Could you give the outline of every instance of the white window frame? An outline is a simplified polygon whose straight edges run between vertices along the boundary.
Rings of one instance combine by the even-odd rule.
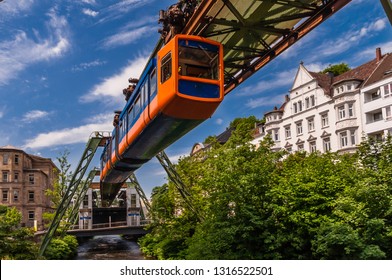
[[[285,137],[286,139],[290,139],[291,137],[291,127],[290,126],[286,126],[285,129]]]
[[[324,127],[328,127],[329,125],[328,113],[323,113],[325,114],[321,114],[321,125],[324,129]]]
[[[332,151],[331,150],[331,142],[330,137],[327,137],[323,138],[323,146],[324,152]]]
[[[314,117],[310,118],[308,120],[308,131],[310,132],[315,130],[315,124]]]
[[[303,131],[302,122],[297,122],[296,125],[296,129],[297,135],[302,135],[303,133]]]

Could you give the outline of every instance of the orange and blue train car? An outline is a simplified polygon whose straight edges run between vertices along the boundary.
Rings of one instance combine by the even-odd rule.
[[[224,98],[224,81],[223,48],[220,43],[201,37],[189,35],[177,35],[158,51],[156,56],[149,60],[133,92],[119,116],[119,120],[108,141],[101,156],[101,169],[100,180],[101,195],[103,206],[110,205],[129,175],[161,151],[180,138],[212,115]]]

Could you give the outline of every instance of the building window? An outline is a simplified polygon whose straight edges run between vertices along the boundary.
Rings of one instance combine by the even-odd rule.
[[[298,109],[300,113],[302,110],[302,101],[299,101],[298,104]]]
[[[293,104],[294,112],[295,113],[297,113],[297,103],[295,103]]]
[[[374,113],[373,116],[373,120],[374,122],[381,121],[383,119],[382,114],[382,112],[376,112],[378,113]]]
[[[33,221],[35,218],[35,212],[33,210],[29,210],[31,211],[28,211],[28,219],[29,221]]]
[[[3,165],[7,165],[8,164],[9,154],[5,153],[3,155]]]
[[[130,201],[131,206],[129,207],[134,208],[138,207],[137,206],[136,201],[137,203],[136,194],[131,194]]]
[[[352,146],[356,145],[356,132],[355,130],[351,130],[350,132],[350,136],[351,144]]]
[[[378,99],[381,97],[379,89],[378,91],[371,93],[371,101]]]
[[[316,96],[312,95],[310,97],[310,103],[311,107],[314,107],[315,105],[315,97]]]
[[[19,163],[19,155],[16,154],[14,157],[14,162],[17,166]]]
[[[310,132],[315,130],[315,127],[314,118],[310,118],[309,120],[308,118],[308,131]]]
[[[14,182],[18,182],[19,178],[19,173],[18,172],[14,172]]]
[[[8,190],[3,189],[2,192],[2,201],[4,202],[8,202]]]
[[[348,138],[347,133],[345,130],[343,133],[342,131],[339,135],[341,148],[347,147],[348,145]]]
[[[306,98],[305,99],[305,106],[307,110],[310,106],[310,101],[308,97]]]
[[[322,114],[321,117],[321,123],[323,128],[328,126],[328,113],[324,113],[326,114]]]
[[[19,190],[14,190],[13,193],[13,201],[15,202],[19,201]]]
[[[30,184],[34,184],[34,174],[29,174],[29,182]]]
[[[89,203],[89,199],[88,195],[85,195],[83,199],[83,208],[88,208]]]
[[[392,119],[391,108],[390,106],[389,106],[385,108],[386,118],[386,120],[390,120]]]
[[[302,135],[303,134],[302,123],[303,122],[300,122],[296,124],[297,135]]]
[[[391,96],[392,90],[392,84],[387,84],[389,85],[385,85],[384,88],[384,96],[385,98]]]
[[[345,108],[344,106],[339,106],[338,109],[338,119],[341,120],[345,118],[346,117]]]
[[[2,182],[8,182],[8,171],[3,171],[2,174]]]
[[[317,150],[316,145],[316,141],[313,141],[309,142],[309,148],[310,152],[316,152]]]
[[[285,135],[286,139],[292,138],[291,137],[291,130],[290,126],[286,126],[288,127],[285,127]]]
[[[279,141],[279,129],[275,129],[277,130],[273,130],[273,135],[274,141]]]
[[[327,152],[331,150],[331,145],[330,138],[328,137],[323,139],[323,144],[324,152]]]
[[[348,116],[350,117],[354,117],[354,104],[348,104]]]
[[[302,144],[298,144],[298,151],[303,151],[304,149],[304,145]]]
[[[28,201],[30,202],[34,202],[35,198],[35,196],[34,191],[29,191],[28,194]]]
[[[347,90],[350,91],[351,91],[352,85],[350,84],[347,85]]]

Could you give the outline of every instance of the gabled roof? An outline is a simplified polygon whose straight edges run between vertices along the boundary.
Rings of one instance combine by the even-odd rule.
[[[333,78],[333,80],[332,84],[334,85],[347,80],[356,80],[365,81],[374,71],[378,65],[377,60],[378,59],[374,59],[353,69]]]
[[[378,66],[365,83],[364,86],[367,86],[379,81],[387,78],[392,77],[392,54],[388,54],[384,55]]]

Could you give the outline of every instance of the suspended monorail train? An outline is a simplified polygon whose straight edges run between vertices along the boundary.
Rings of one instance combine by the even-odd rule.
[[[201,37],[189,35],[176,35],[149,60],[136,86],[119,116],[111,137],[107,142],[101,157],[100,189],[103,206],[107,206],[111,204],[118,192],[131,173],[155,156],[164,149],[211,116],[222,101],[224,96],[224,81],[223,48],[220,43]]]

